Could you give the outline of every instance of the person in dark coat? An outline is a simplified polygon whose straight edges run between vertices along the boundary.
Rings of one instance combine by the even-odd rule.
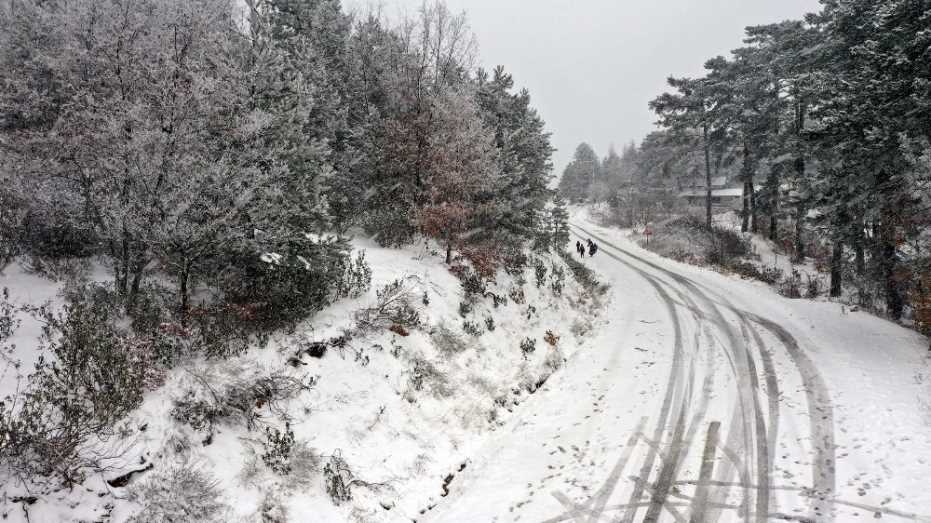
[[[597,245],[593,242],[590,242],[589,247],[589,252],[591,257],[593,257],[597,251],[598,249]]]

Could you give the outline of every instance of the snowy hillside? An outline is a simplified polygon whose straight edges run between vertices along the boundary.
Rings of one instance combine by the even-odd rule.
[[[341,301],[289,332],[276,333],[267,344],[225,361],[189,359],[168,373],[164,385],[146,395],[142,406],[121,422],[120,438],[105,444],[122,448],[122,455],[74,490],[37,491],[8,477],[1,495],[5,520],[40,522],[92,520],[123,521],[154,521],[186,513],[185,496],[207,496],[206,500],[187,500],[216,506],[202,513],[199,521],[410,521],[442,500],[460,472],[471,467],[479,445],[493,433],[576,352],[585,350],[590,334],[599,327],[603,302],[574,281],[558,256],[539,260],[544,273],[538,287],[533,268],[511,276],[502,272],[481,294],[469,300],[460,281],[437,256],[419,249],[389,250],[358,240],[353,248],[364,251],[373,270],[371,291],[358,299]],[[346,336],[359,326],[358,311],[380,302],[376,292],[401,282],[396,299],[408,301],[420,316],[416,326],[381,325]],[[9,287],[15,303],[38,302],[54,297],[55,285],[12,266],[0,279],[0,287]],[[34,321],[25,316],[11,358],[20,360],[27,370],[36,356]],[[271,389],[265,403],[241,410],[241,395],[258,387]],[[226,406],[238,407],[222,413],[208,411]],[[273,445],[280,433],[288,442]],[[5,374],[3,384],[7,389],[12,382]],[[565,287],[554,291],[556,281]]]

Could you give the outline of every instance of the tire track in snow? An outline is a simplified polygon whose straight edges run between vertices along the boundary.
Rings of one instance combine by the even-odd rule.
[[[782,327],[767,319],[753,315],[754,321],[774,334],[786,348],[793,362],[800,372],[805,390],[808,409],[810,429],[815,454],[812,465],[813,484],[816,496],[812,498],[811,509],[820,521],[830,521],[834,519],[832,511],[827,507],[822,512],[820,502],[833,497],[836,489],[834,420],[833,415],[833,405],[826,384],[812,361],[801,348],[797,340]]]
[[[770,450],[766,424],[763,420],[758,397],[759,388],[755,365],[746,344],[741,344],[733,328],[725,318],[717,303],[693,281],[686,277],[671,271],[631,253],[577,225],[573,224],[575,228],[619,252],[668,276],[688,290],[707,306],[710,311],[710,320],[726,335],[728,343],[723,344],[726,351],[730,352],[738,386],[739,420],[742,426],[740,433],[744,448],[755,455],[756,460],[745,460],[739,475],[748,478],[751,466],[758,483],[764,487],[764,492],[757,491],[755,507],[758,521],[765,521],[769,500],[768,486],[771,478],[769,463]],[[728,445],[733,445],[737,431],[729,430]],[[736,309],[727,303],[728,309]],[[748,496],[745,492],[745,505]],[[718,492],[718,496],[727,494]],[[629,262],[621,261],[629,266]]]
[[[673,359],[663,401],[652,440],[660,444],[666,429],[675,397],[679,395],[679,401],[676,406],[676,427],[684,424],[686,395],[683,390],[682,361],[684,353],[682,328],[675,302],[655,277],[638,268],[633,266],[609,252],[603,252],[608,256],[625,265],[639,274],[652,286],[665,304],[674,328],[674,344]],[[650,445],[645,461],[641,467],[639,477],[643,480],[636,483],[627,504],[628,508],[622,521],[626,523],[632,523],[640,507],[638,503],[644,492],[644,482],[648,481],[656,461],[658,450]],[[603,511],[620,478],[617,478],[605,485],[595,501],[592,512],[595,522]],[[668,454],[678,456],[679,450],[674,446]],[[677,429],[673,434],[682,434]]]
[[[833,514],[828,510],[823,510],[818,501],[828,500],[834,495],[836,488],[833,404],[823,378],[811,360],[794,337],[786,330],[777,324],[763,317],[738,309],[725,298],[714,291],[710,291],[732,311],[740,316],[744,316],[774,334],[787,351],[804,384],[809,413],[809,424],[815,455],[812,464],[813,485],[816,493],[812,498],[811,509],[820,521],[833,521]],[[605,244],[679,281],[686,280],[693,288],[699,285],[690,280],[631,253],[592,233],[577,225],[573,226]],[[761,354],[765,349],[761,346]]]

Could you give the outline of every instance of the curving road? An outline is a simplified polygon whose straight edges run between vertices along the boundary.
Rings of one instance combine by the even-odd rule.
[[[930,521],[925,517],[869,498],[847,499],[847,492],[838,492],[836,430],[840,429],[828,384],[810,355],[819,349],[782,309],[783,300],[766,290],[716,275],[702,275],[644,252],[627,242],[608,238],[589,224],[573,224],[573,232],[579,239],[592,238],[602,248],[592,262],[612,286],[611,321],[589,348],[581,352],[528,403],[518,419],[495,436],[487,451],[454,486],[452,495],[425,518],[431,521],[603,521],[640,522],[796,521],[817,522],[868,520],[885,517],[893,521]]]

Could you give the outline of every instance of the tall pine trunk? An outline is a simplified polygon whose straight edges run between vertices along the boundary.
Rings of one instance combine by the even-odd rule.
[[[830,296],[836,298],[841,296],[843,283],[843,267],[844,245],[843,239],[845,230],[848,225],[848,218],[846,209],[842,208],[838,210],[834,230],[835,238],[833,244],[833,248],[831,262],[831,269]]]
[[[897,268],[896,214],[894,192],[888,186],[891,177],[883,169],[877,178],[877,185],[881,191],[882,198],[881,211],[881,221],[879,229],[879,265],[883,282],[887,312],[891,319],[900,320],[904,307],[904,301],[900,291],[897,276]]]
[[[838,239],[833,243],[833,248],[831,264],[831,270],[830,297],[840,297],[842,293],[843,271],[843,261],[844,245],[842,241]]]
[[[750,149],[746,138],[743,145],[743,163],[741,177],[743,182],[741,226],[741,232],[745,233],[749,231],[750,211],[750,193],[749,189],[750,179]]]
[[[754,178],[754,173],[751,171],[748,187],[750,195],[750,231],[755,234],[758,232],[757,213],[757,205]]]
[[[804,153],[802,150],[802,133],[805,125],[806,117],[806,109],[804,104],[799,98],[798,92],[796,90],[796,135],[799,151],[795,162],[795,166],[797,179],[797,186],[799,193],[796,207],[795,240],[795,257],[798,262],[804,261],[807,255],[803,238],[804,224],[807,214],[807,208],[805,200],[807,195],[803,194],[802,187],[807,187],[806,178],[806,163]]]
[[[712,181],[709,136],[709,132],[707,122],[703,126],[703,138],[706,178],[706,227],[710,230],[712,226]]]
[[[864,229],[865,227],[862,219],[858,219],[854,222],[853,241],[853,246],[855,254],[855,271],[858,276],[863,276],[866,270],[865,255],[865,238]]]

